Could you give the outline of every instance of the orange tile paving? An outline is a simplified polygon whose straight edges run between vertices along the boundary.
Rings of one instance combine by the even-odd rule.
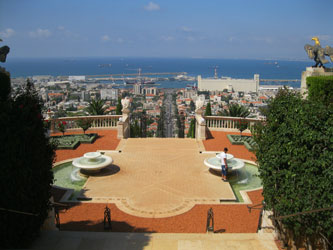
[[[214,214],[214,228],[216,232],[235,233],[256,233],[260,210],[253,210],[249,212],[246,205],[197,205],[187,212],[180,215],[164,218],[146,218],[133,216],[125,213],[119,209],[114,204],[98,203],[82,203],[74,205],[70,210],[60,212],[61,230],[84,231],[103,231],[103,219],[104,211],[106,204],[111,210],[112,232],[145,232],[168,233],[205,233],[207,213],[208,209],[212,207]],[[261,194],[262,190],[254,191],[248,193],[254,204],[260,203],[263,200]]]
[[[115,204],[99,203],[88,203],[75,203],[73,207],[60,212],[61,230],[84,231],[103,231],[103,214],[106,204],[111,209],[112,227],[114,232],[153,232],[166,233],[170,232],[179,233],[204,233],[205,229],[207,214],[207,210],[212,206],[215,217],[215,230],[220,232],[233,233],[255,233],[257,228],[259,217],[259,210],[253,210],[250,214],[245,204],[230,204],[212,205],[202,204],[196,205],[189,211],[179,215],[165,218],[146,218],[130,215],[117,208]],[[57,161],[68,159],[81,156],[86,152],[100,150],[114,150],[117,146],[119,142],[115,130],[102,130],[94,131],[92,130],[88,132],[97,132],[101,137],[92,144],[82,144],[75,150],[57,150]],[[222,151],[224,147],[228,147],[230,153],[239,158],[255,161],[255,156],[242,145],[232,145],[226,137],[227,133],[218,131],[212,131],[210,139],[203,141],[206,151]],[[253,204],[257,204],[262,202],[263,198],[261,194],[263,190],[247,192]]]
[[[89,130],[85,133],[97,133],[99,137],[96,140],[93,144],[81,144],[74,150],[68,149],[56,150],[56,157],[55,162],[57,162],[65,160],[83,156],[84,153],[89,152],[93,152],[97,150],[115,150],[118,145],[120,141],[117,137],[117,130]],[[82,130],[77,132],[66,132],[65,135],[68,134],[82,134]],[[58,135],[62,135],[62,133],[53,133],[52,136]]]
[[[228,139],[226,134],[232,134],[239,135],[239,133],[235,132],[212,131],[211,131],[211,135],[209,139],[203,141],[204,146],[207,151],[222,151],[226,147],[229,149],[228,153],[233,154],[235,157],[252,161],[256,161],[255,155],[251,152],[247,150],[245,146],[241,145],[232,145]],[[242,133],[242,135],[249,135],[251,134]]]

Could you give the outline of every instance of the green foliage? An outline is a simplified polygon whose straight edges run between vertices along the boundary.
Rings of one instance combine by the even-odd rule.
[[[195,118],[191,120],[190,127],[188,132],[187,137],[191,138],[195,138],[195,120],[196,122]]]
[[[116,115],[122,115],[122,109],[121,98],[118,98],[118,102],[116,108]]]
[[[66,111],[64,110],[62,109],[64,108],[59,108],[56,112],[55,111],[54,118],[67,117]]]
[[[294,213],[329,207],[333,205],[333,187],[332,183],[333,177],[333,109],[329,109],[321,103],[301,99],[300,95],[284,90],[280,90],[275,99],[270,102],[266,114],[267,119],[264,125],[258,124],[254,132],[254,138],[258,146],[256,153],[260,175],[263,185],[263,194],[268,209],[272,209],[275,216],[289,215]],[[317,212],[283,219],[282,223],[297,235],[316,238],[321,233],[333,243],[332,211]]]
[[[76,123],[79,127],[83,129],[85,135],[86,130],[88,130],[92,125],[93,119],[87,118],[83,118],[85,119],[80,119],[76,121]]]
[[[244,119],[240,119],[236,122],[236,126],[240,132],[241,137],[242,136],[242,132],[248,128],[248,122]]]
[[[5,70],[4,68],[0,67],[0,98],[1,100],[5,100],[9,97],[11,89],[10,80],[10,73]]]
[[[250,113],[249,109],[247,107],[237,104],[230,104],[232,105],[228,105],[228,110],[223,110],[222,112],[222,116],[239,117],[247,117]]]
[[[161,113],[159,114],[161,114],[158,121],[157,131],[156,136],[159,137],[165,137],[164,129],[165,115],[165,109],[163,108],[161,108]]]
[[[191,100],[190,105],[190,109],[191,111],[195,111],[195,105],[193,101],[194,100]]]
[[[91,115],[105,115],[105,114],[107,107],[105,105],[105,101],[103,100],[97,100],[93,99],[89,104],[86,110]]]
[[[221,101],[225,101],[225,102],[229,103],[229,101],[233,99],[232,96],[232,95],[223,96],[225,95],[221,96]]]
[[[184,133],[185,127],[185,118],[183,114],[182,114],[178,116],[177,119],[178,134],[178,138],[184,138],[185,136],[185,131]]]
[[[53,182],[52,166],[55,147],[45,135],[45,129],[41,112],[42,103],[32,85],[28,82],[25,88],[20,90],[11,97],[2,95],[0,99],[0,125],[2,129],[0,137],[1,144],[0,155],[0,188],[1,192],[0,205],[1,208],[14,210],[31,213],[37,216],[33,216],[6,211],[0,211],[0,248],[27,248],[32,241],[38,236],[40,228],[44,221],[47,217],[50,204],[49,200],[51,196],[50,189]],[[0,86],[11,83],[0,76]]]
[[[210,95],[210,92],[208,91],[198,91],[197,95],[198,93],[198,97],[200,95],[205,95],[205,99],[209,99]]]
[[[319,101],[325,104],[326,105],[333,105],[333,76],[317,76],[315,77],[308,77],[306,80],[308,91],[308,96],[309,100]]]
[[[253,140],[252,136],[245,136],[235,135],[227,134],[227,138],[228,138],[231,144],[236,145],[244,145],[249,151],[253,151],[257,146],[256,142]]]
[[[211,116],[212,114],[211,109],[211,105],[209,101],[206,107],[205,114],[205,116]]]
[[[57,129],[64,134],[66,130],[66,125],[68,124],[64,121],[61,121],[57,123]]]

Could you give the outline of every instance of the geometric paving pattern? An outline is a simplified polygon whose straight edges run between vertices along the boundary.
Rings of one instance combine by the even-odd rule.
[[[214,156],[214,154],[200,154],[196,140],[190,139],[164,138],[162,139],[156,138],[129,138],[121,142],[122,146],[121,153],[113,152],[105,153],[113,158],[113,164],[109,167],[105,169],[98,175],[89,177],[83,189],[82,195],[86,197],[92,198],[92,202],[104,202],[115,203],[118,208],[127,213],[135,216],[151,218],[159,218],[168,217],[184,213],[191,209],[196,204],[220,204],[220,200],[237,200],[228,182],[221,181],[221,177],[210,172],[203,162],[205,158]]]

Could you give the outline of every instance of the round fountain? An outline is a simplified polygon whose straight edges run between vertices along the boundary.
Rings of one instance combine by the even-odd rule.
[[[80,169],[80,174],[87,175],[98,173],[100,170],[106,167],[112,163],[113,161],[111,157],[103,155],[99,152],[87,152],[89,153],[85,153],[83,157],[77,158],[73,160],[72,165]]]
[[[233,158],[235,157],[231,154],[226,154],[227,158],[228,170],[228,172],[243,168],[245,165],[243,161],[237,158]],[[214,157],[208,158],[204,160],[204,164],[211,169],[219,171],[221,171],[221,164],[222,166],[221,159],[221,154],[218,154]]]
[[[246,170],[245,169],[245,162],[240,159],[236,158],[231,154],[226,154],[227,158],[228,170],[228,179],[232,178],[235,183],[247,183],[249,179],[249,175],[248,175]],[[218,154],[214,157],[208,158],[204,160],[204,164],[209,168],[214,171],[219,173],[220,176],[221,170],[221,164],[222,166],[221,159],[221,154]]]

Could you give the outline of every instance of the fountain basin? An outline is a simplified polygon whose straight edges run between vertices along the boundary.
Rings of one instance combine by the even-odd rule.
[[[243,168],[245,165],[243,161],[237,158],[233,158],[235,157],[231,154],[226,154],[227,156],[228,170],[229,172],[235,170]],[[218,171],[221,171],[221,155],[217,153],[216,157],[214,157],[208,158],[204,160],[204,164],[211,169]]]
[[[97,173],[102,169],[106,167],[111,164],[114,161],[111,157],[103,155],[99,152],[90,152],[85,154],[83,155],[85,156],[73,160],[72,165],[80,169],[80,172],[85,175],[87,175]]]

